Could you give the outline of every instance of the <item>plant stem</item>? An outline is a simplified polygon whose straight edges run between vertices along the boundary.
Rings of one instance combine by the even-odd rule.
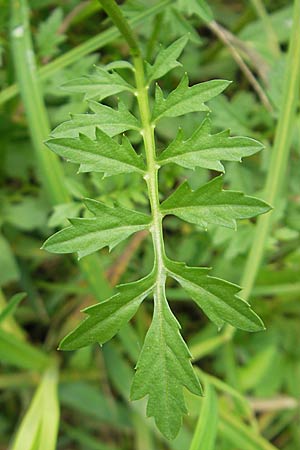
[[[134,57],[135,76],[137,91],[137,96],[142,125],[142,134],[143,138],[147,163],[147,173],[145,179],[147,184],[153,222],[150,229],[152,236],[155,258],[156,275],[157,279],[155,289],[154,298],[159,310],[161,305],[164,300],[165,294],[165,287],[166,273],[164,261],[165,255],[162,224],[162,215],[160,212],[160,208],[158,184],[158,174],[159,166],[156,161],[155,143],[154,134],[154,127],[151,122],[148,94],[148,87],[145,82],[143,62],[140,56]]]
[[[101,48],[115,40],[121,33],[113,27],[89,39],[82,44],[60,56],[45,66],[37,69],[37,76],[39,81],[45,80],[50,78],[58,71],[78,61],[85,56]],[[171,4],[172,0],[162,0],[152,7],[136,15],[128,21],[131,26],[139,25],[148,19],[164,10],[167,6]],[[4,89],[0,94],[0,105],[3,104],[18,94],[19,90],[19,86],[16,83]]]
[[[276,207],[277,200],[280,196],[284,180],[286,176],[287,166],[292,139],[292,133],[297,105],[299,99],[300,81],[300,35],[299,31],[300,15],[300,0],[295,0],[293,15],[293,24],[289,42],[289,46],[288,57],[285,71],[283,91],[283,98],[275,134],[274,145],[264,191],[264,197],[267,202]],[[254,284],[258,270],[262,261],[266,243],[273,217],[272,212],[259,217],[256,228],[250,252],[245,267],[241,283],[243,287],[243,298],[248,299]]]
[[[153,221],[150,229],[153,243],[155,259],[154,265],[156,273],[156,281],[154,291],[154,299],[157,312],[160,313],[165,297],[165,288],[166,272],[164,260],[165,258],[165,253],[163,237],[162,220],[163,217],[160,211],[159,193],[158,186],[158,174],[159,166],[156,161],[156,157],[154,133],[154,126],[151,121],[151,117],[148,94],[148,87],[145,80],[143,59],[142,58],[138,43],[128,23],[114,0],[100,0],[100,2],[107,13],[123,35],[129,45],[132,54],[135,71],[136,93],[140,115],[142,126],[141,132],[143,139],[145,150],[147,166],[147,172],[144,178],[147,184],[148,193]]]
[[[48,117],[36,73],[36,69],[29,25],[28,12],[26,0],[11,0],[11,12],[12,16],[11,25],[11,29],[12,49],[16,72],[27,117],[29,130],[37,161],[42,183],[51,205],[69,202],[71,198],[65,184],[64,176],[62,168],[58,158],[44,146],[43,142],[48,138],[50,131],[50,127]],[[104,276],[102,266],[98,255],[94,254],[86,257],[79,261],[79,265],[89,284],[91,289],[95,296],[109,296],[111,292],[110,287]]]
[[[122,35],[127,42],[130,48],[132,55],[140,55],[140,51],[138,43],[134,35],[132,30],[115,1],[109,0],[100,0],[101,4],[102,4],[103,8],[119,30]]]

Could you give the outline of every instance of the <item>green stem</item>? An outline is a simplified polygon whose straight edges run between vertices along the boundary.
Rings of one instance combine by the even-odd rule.
[[[274,207],[276,207],[277,200],[280,196],[284,180],[286,176],[288,159],[292,140],[292,134],[297,105],[299,99],[300,79],[300,35],[299,31],[300,15],[300,0],[295,0],[293,15],[293,23],[290,40],[287,62],[285,72],[282,98],[283,98],[275,134],[274,147],[272,152],[270,165],[266,181],[264,199]],[[257,273],[262,261],[266,243],[274,214],[270,213],[259,217],[256,228],[251,249],[246,264],[241,282],[243,289],[243,298],[248,299],[252,290],[256,277]]]
[[[150,229],[153,243],[155,259],[154,267],[156,272],[156,281],[154,291],[154,299],[157,312],[160,313],[162,305],[165,300],[165,288],[166,272],[164,260],[165,254],[163,236],[162,221],[163,217],[160,211],[159,193],[158,184],[158,174],[159,166],[156,161],[156,157],[154,133],[154,126],[151,121],[151,117],[148,94],[148,87],[146,83],[144,72],[144,66],[138,43],[128,23],[115,2],[111,0],[100,0],[103,7],[128,42],[133,58],[135,71],[136,93],[142,126],[141,132],[143,139],[145,150],[147,166],[147,172],[144,177],[147,184],[148,193],[153,221]]]
[[[32,43],[29,24],[28,11],[26,0],[11,0],[11,33],[13,57],[18,80],[27,118],[30,135],[34,149],[42,184],[48,197],[49,202],[54,205],[71,201],[71,198],[65,184],[64,175],[61,165],[57,156],[48,150],[43,143],[48,137],[50,132],[50,126],[45,106],[37,77]],[[86,257],[78,263],[95,296],[110,296],[111,290],[104,276],[102,266],[98,255],[94,254]]]
[[[115,1],[109,0],[100,0],[101,5],[102,3],[103,8],[119,30],[122,35],[127,42],[133,55],[140,55],[140,51],[138,43],[134,35],[132,30]]]
[[[11,7],[12,11],[11,32],[12,51],[14,59],[17,77],[22,90],[21,94],[24,103],[31,139],[36,152],[40,178],[43,184],[49,200],[54,204],[68,202],[70,198],[64,182],[64,177],[60,163],[53,153],[50,153],[42,142],[50,135],[50,128],[43,102],[38,81],[36,77],[36,69],[29,27],[27,3],[23,0],[11,0]]]
[[[60,70],[78,61],[85,56],[101,48],[110,43],[120,36],[120,32],[113,27],[91,38],[75,48],[60,56],[48,64],[42,67],[37,69],[37,76],[39,81],[47,80]],[[131,26],[139,25],[148,19],[164,10],[168,6],[171,4],[172,0],[162,0],[152,7],[136,15],[128,21]],[[18,94],[20,85],[14,84],[4,89],[0,94],[0,105],[3,104]]]
[[[166,271],[164,261],[165,257],[165,253],[163,237],[162,219],[163,217],[160,211],[159,193],[158,184],[158,174],[159,166],[156,161],[156,157],[154,133],[154,127],[151,121],[148,94],[148,87],[145,82],[143,63],[141,58],[138,56],[134,58],[135,76],[137,91],[136,91],[142,126],[142,134],[144,143],[147,165],[147,173],[144,178],[147,184],[148,193],[153,221],[152,225],[150,229],[152,236],[155,258],[156,282],[154,294],[154,298],[158,312],[161,310],[161,306],[165,298],[165,291]]]

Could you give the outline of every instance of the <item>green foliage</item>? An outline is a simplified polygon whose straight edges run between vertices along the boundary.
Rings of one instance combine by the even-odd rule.
[[[236,220],[250,218],[269,211],[270,207],[264,202],[253,197],[246,196],[242,193],[222,189],[223,180],[221,175],[194,191],[191,190],[186,181],[163,202],[161,207],[162,213],[166,215],[173,214],[186,221],[200,226],[206,229],[211,224],[223,226],[231,228],[236,228]]]
[[[62,23],[63,17],[63,10],[60,8],[56,8],[49,16],[45,21],[40,23],[38,29],[36,36],[36,42],[38,49],[39,56],[48,58],[56,55],[59,51],[59,46],[65,41],[66,37],[65,35],[59,33],[59,29]]]
[[[176,137],[161,154],[158,159],[159,163],[163,165],[172,162],[189,169],[200,167],[223,172],[225,171],[221,161],[241,161],[243,157],[250,156],[261,150],[262,146],[259,142],[247,137],[230,137],[230,131],[225,131],[211,135],[211,120],[205,119],[194,132],[191,137],[185,140],[183,132],[180,128]]]
[[[155,97],[155,101],[152,116],[153,121],[156,122],[163,117],[177,117],[192,112],[207,111],[210,109],[204,103],[221,93],[231,82],[224,80],[214,80],[197,84],[189,88],[189,82],[187,74],[185,74],[176,89],[170,93],[165,100],[162,90],[157,84],[156,86]]]
[[[109,340],[119,331],[121,327],[133,317],[142,301],[147,297],[153,287],[154,281],[153,273],[139,281],[119,286],[117,294],[105,301],[90,307],[86,308],[83,312],[89,316],[86,320],[79,325],[80,326],[64,338],[60,345],[60,349],[65,350],[72,350],[83,347],[95,342],[103,344]]]
[[[187,412],[183,395],[182,388],[184,387],[196,395],[202,395],[202,389],[190,363],[191,356],[188,349],[179,332],[180,325],[172,313],[164,294],[163,301],[155,304],[152,322],[145,339],[144,345],[136,367],[136,372],[131,390],[131,400],[137,400],[148,395],[147,416],[153,416],[159,429],[169,439],[175,438],[181,425],[181,416]]]
[[[80,258],[96,251],[106,246],[111,250],[119,243],[134,233],[144,229],[149,228],[151,217],[142,213],[133,211],[118,207],[111,208],[102,203],[86,198],[85,203],[86,207],[96,216],[93,218],[78,218],[70,219],[71,226],[57,233],[45,242],[44,247],[48,251],[56,253],[64,253],[77,252]]]
[[[53,137],[78,137],[81,132],[92,139],[95,139],[96,126],[109,136],[112,137],[129,130],[139,130],[140,128],[139,122],[134,115],[131,114],[123,103],[119,102],[118,110],[112,108],[97,102],[91,100],[88,105],[94,114],[73,114],[70,121],[62,123],[51,133]]]
[[[131,51],[111,19],[106,17],[99,0],[60,2],[56,0],[0,0],[0,105],[1,174],[0,179],[0,391],[0,448],[104,450],[226,450],[233,449],[293,450],[299,447],[298,407],[300,366],[299,362],[300,222],[299,193],[299,36],[300,0],[292,2],[209,2],[201,0],[126,0],[118,4],[136,35],[142,57],[134,57],[132,63],[125,60]],[[250,80],[232,57],[232,50],[239,54],[271,102],[272,113],[266,109]],[[254,219],[269,207],[253,197],[260,194],[275,210]],[[215,97],[214,89],[221,91],[223,79],[235,82]],[[53,254],[40,250],[43,240],[65,226],[44,244]],[[54,152],[43,146],[50,134]],[[47,371],[54,359],[59,365],[58,371]],[[57,437],[59,400],[62,411]],[[263,318],[267,331],[255,333],[265,327],[254,310]],[[80,259],[69,257],[63,253],[77,253]],[[12,19],[11,34],[7,32],[10,15]]]
[[[46,241],[44,248],[51,252],[65,253],[77,252],[80,258],[106,246],[111,249],[136,231],[148,228],[152,234],[154,249],[156,256],[151,274],[142,280],[120,286],[117,294],[106,301],[84,310],[89,317],[61,342],[61,349],[72,350],[97,342],[102,344],[114,336],[122,326],[132,318],[142,301],[151,293],[154,297],[154,310],[152,323],[147,333],[132,386],[131,397],[136,400],[148,395],[147,415],[154,417],[158,427],[168,439],[172,439],[178,434],[183,414],[187,412],[181,388],[185,387],[195,394],[201,394],[201,389],[190,362],[190,354],[179,332],[179,325],[169,307],[165,294],[165,275],[175,278],[212,321],[220,328],[225,322],[247,331],[260,331],[264,325],[247,303],[238,297],[240,287],[207,275],[207,268],[190,268],[169,260],[164,254],[163,240],[158,217],[173,214],[186,221],[206,228],[210,224],[236,228],[236,219],[247,219],[266,212],[270,209],[265,202],[238,192],[222,190],[222,177],[217,177],[192,192],[186,181],[159,206],[155,183],[155,179],[158,168],[153,166],[156,156],[152,134],[153,127],[161,118],[182,116],[190,112],[209,111],[206,102],[221,93],[228,85],[229,81],[213,80],[189,87],[186,73],[177,87],[166,98],[157,84],[151,124],[144,83],[143,68],[135,61],[136,94],[140,113],[141,129],[146,151],[145,165],[124,135],[120,144],[111,137],[130,129],[137,129],[138,120],[122,105],[117,111],[93,102],[91,106],[95,113],[77,117],[59,126],[53,133],[55,137],[47,141],[48,147],[59,155],[74,163],[80,164],[79,172],[95,171],[102,172],[106,176],[134,172],[144,175],[148,188],[152,218],[144,214],[119,207],[111,208],[92,200],[86,200],[85,204],[96,217],[70,219],[72,226],[57,233]],[[186,142],[181,134],[162,152],[156,163],[164,165],[171,162],[193,169],[197,166],[225,171],[220,160],[237,161],[260,150],[262,146],[256,141],[244,137],[230,138],[228,131],[210,135],[210,122],[206,119]],[[76,92],[85,92],[85,97],[102,99],[125,90],[134,91],[132,87],[115,71],[102,68],[94,76],[68,83],[66,87]],[[179,64],[177,60],[188,39],[183,36],[165,50],[160,50],[153,65],[147,64],[148,83],[164,75]],[[97,119],[102,119],[100,126],[96,126]]]
[[[59,423],[59,408],[57,392],[58,375],[57,368],[53,366],[48,368],[43,375],[35,394],[18,430],[12,446],[12,450],[55,450]]]
[[[69,92],[76,93],[84,93],[84,97],[86,100],[93,99],[100,101],[111,95],[114,95],[125,91],[129,91],[133,92],[134,88],[128,83],[115,71],[111,71],[103,69],[104,68],[97,67],[94,75],[88,76],[84,78],[79,78],[68,82],[63,85],[62,88]]]
[[[171,275],[184,289],[196,303],[219,328],[226,322],[238,328],[248,331],[261,331],[264,327],[262,321],[250,308],[249,304],[236,295],[240,290],[239,286],[233,284],[223,280],[207,275],[208,268],[200,268],[188,267],[182,264],[171,261],[167,261],[166,265]]]
[[[148,82],[150,82],[159,78],[160,78],[174,68],[181,65],[177,60],[184,48],[187,43],[188,39],[185,35],[172,44],[166,49],[161,49],[156,57],[153,65],[147,64],[147,70]]]
[[[141,158],[135,152],[128,139],[124,136],[122,140],[122,144],[119,144],[102,131],[97,126],[96,131],[96,139],[92,140],[84,134],[80,133],[78,138],[54,138],[47,141],[47,146],[57,154],[64,157],[72,162],[80,164],[79,172],[88,172],[92,171],[101,172],[106,176],[114,175],[122,173],[127,173],[136,172],[143,173],[145,167]]]

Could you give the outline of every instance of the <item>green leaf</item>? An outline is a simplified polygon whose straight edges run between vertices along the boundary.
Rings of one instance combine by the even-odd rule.
[[[58,32],[63,20],[63,11],[61,8],[57,8],[51,12],[45,21],[41,22],[38,27],[38,30],[36,36],[36,41],[38,49],[39,56],[48,58],[56,55],[59,51],[59,45],[66,40],[66,36]]]
[[[9,301],[7,305],[0,313],[0,323],[2,322],[8,317],[14,314],[15,311],[19,303],[25,298],[27,294],[25,292],[22,292],[15,294]]]
[[[133,317],[142,301],[146,298],[153,288],[154,280],[153,273],[138,281],[118,286],[118,293],[112,297],[105,301],[87,308],[82,311],[89,315],[77,328],[65,337],[61,343],[59,348],[63,350],[74,350],[96,342],[103,344],[112,338],[120,329],[127,322]]]
[[[15,334],[7,333],[4,329],[0,328],[0,358],[1,364],[5,364],[13,366],[19,368],[24,369],[35,370],[39,371],[44,370],[49,363],[49,358],[47,354],[35,347],[29,343],[25,342],[19,338]]]
[[[213,224],[235,229],[236,227],[236,220],[250,218],[266,212],[270,210],[270,206],[263,201],[253,197],[247,196],[240,192],[222,190],[223,181],[223,177],[219,176],[194,191],[191,190],[187,182],[182,183],[177,190],[163,202],[161,207],[162,213],[166,215],[172,214],[186,221],[200,226],[206,229],[209,224]]]
[[[145,339],[144,345],[137,365],[131,391],[131,400],[137,400],[148,395],[147,415],[154,418],[157,426],[167,439],[174,439],[180,428],[183,415],[187,412],[183,394],[183,386],[198,396],[202,394],[200,383],[193,370],[190,360],[191,356],[187,347],[179,332],[180,326],[170,309],[164,294],[159,300],[155,300],[153,319]]]
[[[213,80],[197,84],[189,88],[189,83],[187,74],[186,73],[175,90],[170,93],[166,99],[164,99],[163,92],[157,84],[156,88],[155,97],[155,102],[152,116],[152,120],[156,122],[162,117],[177,117],[191,112],[204,111],[209,111],[209,108],[204,103],[221,93],[231,82],[224,80]]]
[[[83,77],[73,80],[67,82],[62,85],[62,89],[72,93],[83,93],[86,100],[92,99],[96,99],[100,101],[109,96],[117,94],[124,91],[129,91],[133,92],[134,88],[121,77],[118,73],[114,71],[110,72],[102,68],[97,67],[95,74],[89,76]]]
[[[179,8],[185,12],[190,15],[195,14],[199,16],[204,22],[210,22],[214,19],[211,9],[205,0],[178,0]]]
[[[53,138],[46,141],[46,145],[57,154],[74,163],[80,164],[79,172],[102,172],[107,176],[125,173],[137,172],[142,173],[145,168],[142,158],[138,156],[127,138],[123,136],[122,144],[119,144],[97,127],[96,130],[96,141],[80,133],[78,138]]]
[[[218,401],[216,392],[213,386],[205,376],[204,378],[205,382],[204,387],[204,395],[203,399],[199,399],[199,404],[201,401],[201,408],[195,431],[193,437],[191,445],[189,450],[215,450],[216,440],[217,435],[218,415]]]
[[[27,411],[19,427],[13,444],[10,450],[55,450],[56,448],[59,423],[59,405],[57,392],[58,378],[57,368],[51,367],[46,370]]]
[[[251,155],[259,151],[263,148],[262,144],[255,140],[247,137],[230,137],[229,130],[212,135],[210,134],[211,128],[211,121],[207,117],[196,130],[189,139],[185,140],[182,130],[180,128],[175,139],[162,153],[158,158],[158,162],[163,165],[169,163],[175,163],[186,168],[191,169],[198,167],[224,172],[224,167],[220,160],[231,161],[241,161],[241,158]]]
[[[68,253],[77,252],[79,259],[102,248],[108,245],[110,250],[133,233],[148,228],[151,221],[151,217],[145,214],[137,212],[120,207],[113,208],[95,200],[85,199],[85,206],[97,217],[89,218],[79,218],[69,219],[72,225],[56,233],[46,240],[42,248],[54,253]]]
[[[71,120],[64,122],[54,129],[51,134],[52,137],[78,137],[80,133],[87,135],[90,139],[95,139],[95,135],[97,127],[109,136],[112,137],[129,130],[140,130],[140,125],[137,119],[131,114],[123,103],[119,102],[118,110],[94,101],[89,101],[89,105],[94,114],[77,114],[71,115]]]
[[[260,318],[251,309],[249,304],[236,295],[241,291],[240,287],[236,285],[218,278],[207,275],[209,268],[187,267],[182,263],[166,260],[166,266],[171,277],[175,279],[184,289],[209,318],[212,321],[220,328],[222,327],[225,322],[237,328],[247,331],[253,332],[263,330],[264,326]]]
[[[147,70],[148,82],[158,79],[162,77],[171,70],[176,67],[181,66],[177,59],[179,57],[188,41],[188,36],[183,36],[177,40],[165,49],[161,49],[158,54],[153,65],[147,65]]]

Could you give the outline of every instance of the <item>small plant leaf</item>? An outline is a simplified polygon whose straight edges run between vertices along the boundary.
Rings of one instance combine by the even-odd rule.
[[[109,136],[112,137],[129,130],[140,130],[140,125],[137,119],[131,114],[123,103],[119,102],[118,110],[91,100],[89,103],[90,108],[95,114],[75,114],[71,116],[71,120],[65,121],[53,130],[51,134],[52,137],[73,137],[78,137],[80,133],[87,135],[91,139],[95,139],[95,135],[97,127]]]
[[[57,447],[57,439],[59,424],[59,419],[58,382],[58,369],[54,366],[50,366],[44,373],[30,404],[19,426],[13,443],[10,447],[11,450],[55,450]]]
[[[231,161],[240,161],[244,157],[249,156],[259,151],[263,148],[262,144],[255,140],[247,137],[230,137],[229,130],[212,135],[210,133],[211,127],[211,123],[210,119],[205,119],[188,140],[184,140],[183,131],[180,129],[175,139],[162,153],[158,158],[158,162],[163,165],[172,162],[189,169],[193,169],[196,167],[200,167],[218,171],[224,172],[224,167],[220,160]]]
[[[40,57],[45,57],[49,58],[55,55],[59,52],[59,45],[66,40],[66,35],[59,33],[59,29],[63,21],[63,8],[55,8],[44,21],[39,24],[37,33],[35,38],[38,49],[38,53]]]
[[[20,302],[25,298],[27,294],[25,292],[21,292],[12,296],[7,305],[0,313],[0,324],[8,317],[14,314],[15,311]]]
[[[147,415],[154,418],[157,426],[167,439],[174,439],[180,428],[183,415],[187,412],[183,394],[183,386],[198,396],[202,394],[200,383],[193,370],[190,360],[191,356],[187,347],[179,332],[180,326],[170,309],[164,294],[159,301],[155,301],[153,319],[145,339],[144,345],[137,364],[131,391],[131,400],[138,400],[148,395]]]
[[[270,206],[263,201],[253,197],[247,196],[240,192],[227,190],[222,190],[223,181],[220,175],[193,192],[187,182],[182,183],[177,190],[162,203],[161,209],[163,214],[172,214],[186,221],[200,226],[206,229],[208,225],[213,224],[235,229],[236,227],[236,220],[250,218],[266,212],[270,210]]]
[[[133,233],[148,228],[152,217],[145,214],[133,211],[120,207],[113,208],[95,200],[85,199],[86,207],[96,216],[92,218],[81,218],[69,219],[72,225],[54,234],[44,243],[43,248],[52,253],[67,253],[78,252],[79,259],[106,246],[109,246],[110,250]]]
[[[185,12],[190,15],[195,14],[199,16],[204,22],[210,22],[214,19],[211,9],[208,4],[207,1],[203,0],[178,0],[178,4],[179,8]]]
[[[161,49],[156,57],[155,61],[153,65],[147,65],[147,69],[148,81],[150,82],[163,76],[174,68],[182,65],[177,61],[178,56],[179,57],[188,41],[188,36],[183,36],[174,42],[168,47],[165,49]]]
[[[165,100],[162,90],[157,84],[156,88],[155,97],[155,102],[152,116],[152,120],[156,122],[163,117],[177,117],[191,112],[204,111],[209,111],[209,108],[204,103],[221,93],[231,82],[224,80],[213,80],[197,84],[189,88],[189,81],[186,73],[175,90],[170,93]]]
[[[100,101],[109,96],[117,94],[124,91],[134,91],[134,88],[121,77],[117,72],[113,71],[111,72],[99,67],[96,67],[96,73],[92,75],[75,79],[67,82],[62,85],[61,88],[72,93],[80,93],[84,94],[84,99],[88,100],[93,99]]]
[[[78,138],[53,138],[46,141],[46,145],[57,154],[74,163],[80,164],[79,172],[102,172],[107,176],[125,173],[137,172],[142,173],[145,168],[142,158],[138,156],[127,138],[123,136],[122,144],[119,144],[105,133],[96,127],[96,139],[93,140],[81,133]]]
[[[150,275],[138,281],[118,286],[118,293],[105,301],[87,308],[83,310],[88,316],[80,325],[63,339],[59,348],[62,350],[74,350],[96,342],[103,344],[112,338],[120,329],[127,322],[134,316],[140,304],[149,294],[153,288],[154,280],[153,272]]]
[[[225,322],[237,328],[252,332],[264,330],[264,326],[261,320],[250,307],[250,305],[245,301],[236,295],[242,290],[239,286],[218,278],[207,275],[209,268],[187,267],[185,264],[167,260],[165,265],[169,271],[170,276],[174,278],[184,289],[209,318],[212,321],[220,328]]]

